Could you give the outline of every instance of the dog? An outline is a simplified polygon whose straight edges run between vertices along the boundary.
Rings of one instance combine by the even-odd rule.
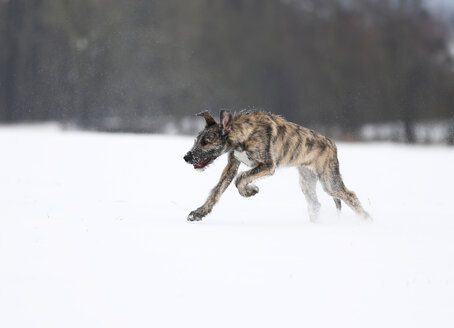
[[[216,122],[208,111],[202,112],[196,115],[204,118],[206,124],[204,130],[199,133],[191,150],[185,154],[184,160],[198,170],[203,170],[221,155],[228,153],[228,163],[224,170],[218,183],[211,191],[207,200],[203,205],[190,213],[187,218],[190,221],[198,221],[211,212],[214,206],[235,177],[235,184],[241,196],[250,198],[259,192],[259,188],[251,183],[256,179],[274,174],[276,168],[283,166],[293,166],[297,168],[299,173],[299,182],[307,203],[310,221],[314,222],[318,221],[320,205],[316,193],[316,182],[320,181],[325,192],[333,197],[337,210],[341,211],[341,200],[349,206],[364,219],[370,219],[369,215],[363,208],[354,192],[348,190],[344,184],[339,169],[336,145],[332,140],[312,130],[287,121],[280,116],[260,111],[243,112],[234,116],[227,110],[221,110],[220,115],[220,123]],[[237,174],[240,163],[250,166],[250,170]]]

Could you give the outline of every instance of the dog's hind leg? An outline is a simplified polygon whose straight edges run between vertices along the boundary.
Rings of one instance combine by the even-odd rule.
[[[359,215],[365,219],[370,219],[370,215],[364,210],[359,201],[356,195],[353,191],[348,190],[345,186],[339,171],[339,165],[336,158],[336,160],[332,160],[326,167],[326,171],[321,173],[319,176],[320,181],[325,191],[334,198],[337,207],[338,203],[335,199],[339,199],[343,201]]]
[[[307,203],[309,215],[311,222],[317,222],[318,218],[320,206],[321,206],[317,198],[316,189],[316,184],[318,179],[316,173],[310,168],[303,166],[298,167],[299,177],[299,182]]]
[[[342,205],[341,204],[341,200],[339,198],[335,198],[335,196],[333,199],[335,203],[338,214],[341,212]]]

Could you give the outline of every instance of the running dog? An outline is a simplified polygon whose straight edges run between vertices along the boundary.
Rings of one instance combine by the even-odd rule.
[[[198,221],[210,213],[220,197],[236,176],[235,184],[240,194],[245,197],[250,197],[258,193],[259,188],[251,183],[256,179],[274,174],[276,168],[282,166],[295,166],[299,172],[299,182],[307,202],[310,221],[317,222],[320,205],[316,193],[316,182],[320,181],[325,192],[333,197],[337,210],[341,210],[341,200],[353,209],[357,214],[366,219],[371,218],[363,208],[354,192],[348,190],[344,184],[339,169],[336,145],[332,140],[314,131],[287,121],[280,116],[263,112],[244,112],[234,116],[228,110],[221,110],[219,123],[206,111],[196,115],[205,118],[206,124],[204,130],[199,133],[191,150],[184,156],[184,160],[198,170],[203,170],[217,158],[223,154],[228,152],[228,162],[217,185],[212,189],[208,198],[202,206],[191,212],[187,218],[190,221]],[[252,168],[250,170],[237,174],[241,162]]]

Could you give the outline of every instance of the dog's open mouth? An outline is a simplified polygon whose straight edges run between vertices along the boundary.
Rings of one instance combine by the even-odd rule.
[[[206,158],[205,158],[201,160],[197,163],[193,164],[194,168],[197,169],[203,168],[209,164],[211,162],[212,158],[210,157]]]

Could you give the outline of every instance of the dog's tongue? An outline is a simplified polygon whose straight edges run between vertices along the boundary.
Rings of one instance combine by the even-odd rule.
[[[209,158],[204,158],[206,159],[203,159],[199,162],[197,164],[193,164],[194,168],[199,168],[204,166],[202,165],[205,165],[209,160]]]

